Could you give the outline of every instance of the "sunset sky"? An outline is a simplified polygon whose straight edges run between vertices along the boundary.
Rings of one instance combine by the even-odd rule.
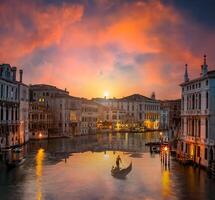
[[[0,54],[0,63],[8,63],[24,69],[24,83],[45,83],[55,85],[60,88],[67,88],[72,96],[90,97],[102,97],[105,93],[109,93],[110,97],[120,97],[136,93],[140,93],[149,97],[154,90],[158,99],[165,99],[180,98],[180,89],[179,85],[183,80],[184,66],[187,62],[191,78],[199,75],[201,65],[203,61],[203,54],[207,54],[207,62],[211,70],[215,68],[215,2],[211,0],[140,0],[69,0],[62,1],[58,0],[0,0],[0,39],[1,43]]]

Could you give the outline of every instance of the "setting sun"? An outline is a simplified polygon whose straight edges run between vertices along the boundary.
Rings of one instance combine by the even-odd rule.
[[[75,199],[80,200],[100,199],[104,200],[173,199],[192,199],[215,200],[215,103],[215,55],[215,0],[174,0],[26,0],[0,0],[0,130],[0,200],[44,200],[48,199],[59,200]]]
[[[104,97],[108,98],[109,96],[109,91],[104,91]]]

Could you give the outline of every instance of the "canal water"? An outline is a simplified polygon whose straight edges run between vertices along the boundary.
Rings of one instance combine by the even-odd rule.
[[[130,134],[107,134],[82,137],[71,139],[55,139],[47,141],[45,140],[31,142],[25,146],[26,163],[12,170],[8,170],[2,164],[0,168],[0,200],[86,200],[134,200],[138,199],[153,200],[168,199],[172,200],[177,199],[201,200],[208,199],[215,199],[215,181],[208,178],[206,172],[197,168],[187,167],[183,167],[171,158],[170,162],[170,166],[163,165],[159,154],[151,154],[148,147],[144,144],[147,142],[159,141],[160,136],[158,132],[150,132],[152,133]],[[133,168],[125,180],[117,179],[111,176],[110,171],[118,154],[122,159],[122,167],[127,167],[132,160]]]

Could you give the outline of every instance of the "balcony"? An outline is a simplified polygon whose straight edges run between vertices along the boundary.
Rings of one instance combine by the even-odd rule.
[[[185,115],[189,116],[204,115],[209,115],[209,110],[207,109],[203,109],[205,110],[191,110],[181,111],[181,115],[183,116],[187,116]]]
[[[181,136],[181,139],[187,142],[199,144],[209,145],[214,146],[215,144],[215,140],[208,139],[202,138],[195,136],[191,136],[185,135],[187,136]]]

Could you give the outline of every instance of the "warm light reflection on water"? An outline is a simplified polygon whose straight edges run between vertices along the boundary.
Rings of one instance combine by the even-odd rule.
[[[156,154],[150,155],[148,147],[144,144],[149,141],[156,141],[159,137],[159,133],[148,133],[144,134],[108,134],[70,139],[63,139],[35,142],[28,143],[28,151],[30,152],[27,156],[27,162],[22,166],[9,172],[4,171],[0,171],[0,199],[7,200],[101,200],[135,200],[144,199],[157,200],[192,199],[199,200],[210,199],[214,199],[215,193],[214,188],[215,184],[213,180],[208,179],[207,175],[204,171],[182,166],[172,160],[170,166],[166,168],[161,162],[160,154]],[[110,171],[118,155],[122,157],[122,163],[121,167],[127,167],[132,160],[133,168],[131,172],[125,180],[116,179],[112,177]]]
[[[37,200],[42,200],[42,190],[41,192],[42,186],[42,173],[43,167],[44,153],[44,149],[39,149],[36,155],[36,186]]]
[[[170,172],[166,170],[165,169],[162,173],[162,179],[163,193],[164,197],[166,197],[170,196],[171,189],[170,184]]]

